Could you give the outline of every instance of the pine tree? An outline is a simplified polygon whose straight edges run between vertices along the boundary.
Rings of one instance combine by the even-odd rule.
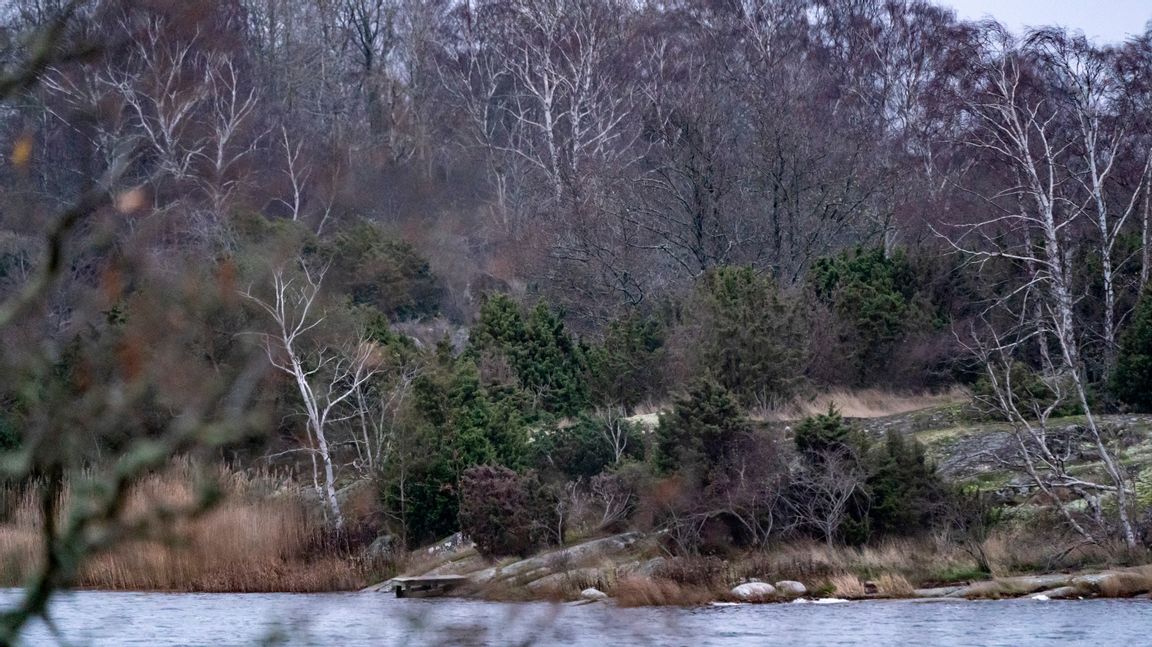
[[[584,349],[577,340],[568,333],[560,315],[541,302],[525,318],[516,303],[504,295],[497,295],[488,299],[482,307],[479,320],[471,332],[469,354],[474,357],[490,354],[503,358],[514,370],[521,387],[536,398],[538,407],[550,413],[566,416],[575,415],[588,405],[587,362]]]
[[[659,378],[664,357],[664,337],[660,325],[656,320],[631,313],[609,323],[602,343],[591,350],[588,358],[592,398],[597,405],[620,406],[629,411],[651,394],[660,392],[663,387]]]
[[[815,457],[829,452],[857,456],[863,452],[865,441],[863,435],[851,425],[847,423],[834,405],[830,405],[827,412],[806,418],[796,427],[794,440],[797,450],[809,457]]]

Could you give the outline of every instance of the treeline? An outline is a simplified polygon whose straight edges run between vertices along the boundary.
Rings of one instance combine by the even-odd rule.
[[[16,474],[58,475],[131,456],[202,452],[239,464],[288,465],[314,486],[333,525],[347,530],[345,485],[371,481],[383,524],[415,544],[503,514],[533,529],[492,543],[559,541],[577,503],[596,497],[599,528],[627,522],[668,528],[684,550],[698,550],[713,531],[751,545],[790,531],[851,542],[921,528],[946,508],[967,509],[937,480],[914,444],[860,439],[831,412],[784,438],[747,419],[829,386],[929,389],[967,383],[987,414],[1011,422],[1040,491],[1054,499],[1072,528],[1090,541],[1135,537],[1131,479],[1092,413],[1147,408],[1152,258],[1152,34],[1107,46],[1055,28],[1014,36],[995,23],[960,23],[951,11],[920,0],[716,2],[305,0],[232,0],[227,2],[10,0],[0,5],[1,96],[0,237],[4,380],[0,443],[24,457]],[[1038,433],[1056,413],[1085,413],[1091,442],[1107,469],[1091,478],[1067,473],[1055,436]],[[650,434],[629,421],[633,413],[674,403]],[[1064,504],[1066,487],[1089,508]]]

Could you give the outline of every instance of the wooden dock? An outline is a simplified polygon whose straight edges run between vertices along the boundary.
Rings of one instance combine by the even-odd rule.
[[[400,577],[392,579],[393,589],[397,598],[410,598],[439,597],[448,595],[455,589],[469,580],[468,576],[458,575],[439,575],[435,576]]]

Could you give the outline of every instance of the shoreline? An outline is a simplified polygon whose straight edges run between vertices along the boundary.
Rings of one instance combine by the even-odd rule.
[[[748,573],[748,563],[763,555],[726,560],[651,557],[655,537],[639,533],[622,533],[552,550],[524,559],[489,563],[469,548],[442,555],[432,562],[407,570],[396,577],[468,576],[467,582],[443,597],[459,597],[497,601],[519,601],[584,603],[609,602],[622,606],[700,606],[717,603],[786,603],[835,599],[850,601],[900,600],[1045,600],[1133,598],[1152,595],[1152,564],[1073,569],[964,579],[948,583],[919,582],[917,587],[895,570],[876,570],[869,579],[849,573],[790,579],[782,573],[764,572],[759,578],[734,573]],[[391,593],[395,585],[395,578],[363,588],[362,592]]]

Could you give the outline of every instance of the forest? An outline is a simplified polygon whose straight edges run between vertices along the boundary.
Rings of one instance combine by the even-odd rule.
[[[946,480],[916,438],[864,431],[846,411],[805,406],[830,393],[881,393],[892,399],[960,394],[963,419],[1001,424],[1014,440],[997,460],[1019,473],[1054,537],[1131,556],[1152,541],[1152,481],[1128,450],[1138,440],[1114,419],[1152,411],[1152,25],[1125,43],[1099,43],[1060,27],[1015,34],[996,22],[961,22],[950,8],[918,0],[2,0],[0,15],[0,441],[5,495],[0,521],[33,516],[44,544],[22,618],[41,612],[50,591],[83,579],[85,558],[221,504],[220,479],[198,476],[181,496],[142,507],[136,486],[171,469],[258,477],[303,494],[321,530],[311,549],[350,556],[380,543],[413,549],[463,530],[486,556],[522,555],[575,538],[632,528],[660,532],[669,555],[722,555],[802,539],[849,547],[940,532],[959,538],[987,571],[979,544],[1003,512],[995,493]]]

